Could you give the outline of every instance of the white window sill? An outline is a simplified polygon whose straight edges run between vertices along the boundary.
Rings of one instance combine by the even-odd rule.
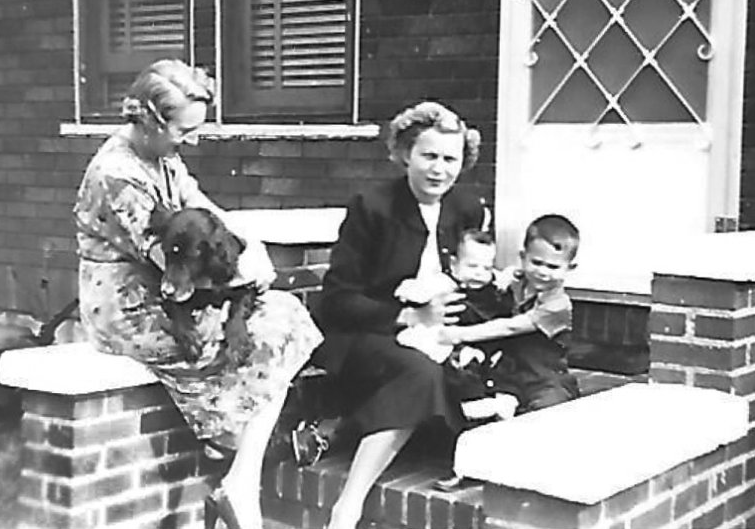
[[[200,137],[209,139],[222,140],[257,140],[272,139],[329,140],[356,139],[374,139],[378,137],[380,129],[379,125],[370,123],[353,125],[337,124],[286,125],[286,124],[277,125],[257,124],[253,125],[241,124],[225,124],[205,123],[199,130]],[[116,130],[121,124],[95,124],[61,123],[59,131],[61,136],[74,137],[106,137]]]

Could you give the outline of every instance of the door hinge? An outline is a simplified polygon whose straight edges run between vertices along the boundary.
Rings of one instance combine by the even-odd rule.
[[[725,216],[716,216],[714,219],[714,229],[716,233],[734,232],[738,231],[739,225],[738,217],[730,216]]]

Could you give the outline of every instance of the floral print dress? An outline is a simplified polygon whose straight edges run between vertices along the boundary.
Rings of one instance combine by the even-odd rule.
[[[203,345],[202,357],[195,363],[187,363],[168,331],[169,322],[161,304],[159,271],[146,257],[144,250],[149,239],[148,225],[151,212],[159,204],[174,211],[187,207],[203,207],[217,212],[218,208],[201,192],[178,155],[161,159],[159,168],[148,164],[138,157],[126,138],[115,134],[104,143],[90,162],[79,189],[74,212],[79,250],[79,290],[81,319],[90,339],[101,352],[129,356],[147,365],[164,384],[187,421],[199,438],[210,439],[223,446],[234,448],[234,440],[244,425],[265,403],[284,395],[292,378],[308,359],[321,340],[321,335],[306,309],[294,295],[278,291],[267,291],[258,298],[258,305],[247,323],[255,351],[242,366],[207,375],[200,370],[221,353],[222,329],[227,310],[210,306],[192,314]],[[270,262],[261,244],[255,259]]]

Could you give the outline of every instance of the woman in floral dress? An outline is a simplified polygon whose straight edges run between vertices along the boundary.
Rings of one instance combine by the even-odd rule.
[[[224,311],[210,306],[193,315],[202,345],[202,356],[195,362],[187,362],[167,329],[171,328],[161,303],[159,267],[165,262],[160,246],[149,230],[150,215],[157,206],[174,211],[189,207],[206,208],[228,221],[226,214],[206,197],[178,155],[180,144],[197,144],[197,129],[203,122],[214,95],[214,82],[202,71],[177,60],[161,60],[144,70],[136,79],[124,101],[123,115],[128,122],[104,142],[89,164],[80,187],[74,211],[80,260],[79,289],[82,324],[100,351],[117,355],[127,355],[147,365],[161,380],[197,437],[218,446],[236,450],[234,460],[220,487],[208,500],[213,516],[219,515],[230,528],[261,528],[260,502],[249,502],[249,491],[258,489],[263,452],[282,405],[290,381],[322,339],[304,306],[291,294],[267,289],[275,274],[263,244],[246,234],[248,227],[228,225],[247,244],[240,273],[242,282],[255,282],[264,292],[247,324],[255,348],[245,364],[210,375],[200,375],[200,369],[224,352],[221,346]]]

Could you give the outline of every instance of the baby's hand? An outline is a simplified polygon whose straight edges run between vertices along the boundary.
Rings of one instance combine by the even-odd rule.
[[[504,270],[493,269],[493,283],[499,291],[506,291],[515,280],[521,277],[522,271],[519,267],[514,266],[510,266],[503,269]]]
[[[451,365],[458,369],[463,369],[474,361],[481,363],[485,361],[485,355],[483,351],[469,346],[465,346],[459,351],[454,353],[453,357],[451,359]]]

